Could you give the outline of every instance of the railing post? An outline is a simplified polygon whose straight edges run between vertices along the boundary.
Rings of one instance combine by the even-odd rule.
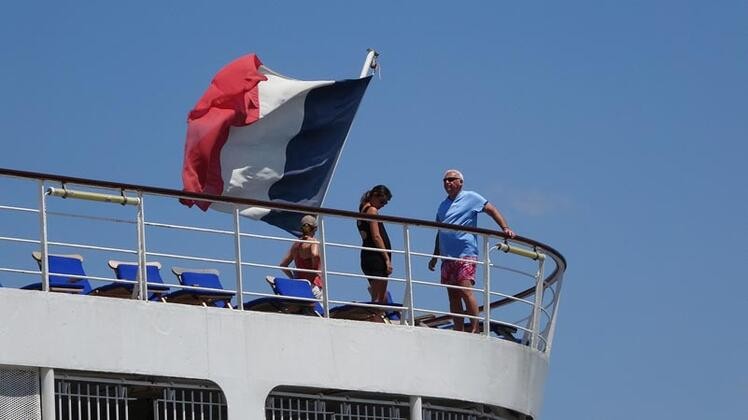
[[[234,239],[236,262],[236,280],[237,302],[237,309],[243,310],[243,287],[242,264],[241,241],[240,221],[239,216],[239,207],[235,205],[233,214],[234,224]]]
[[[538,258],[538,270],[536,274],[536,279],[535,296],[533,308],[532,333],[531,340],[531,348],[538,349],[538,338],[540,322],[540,309],[543,301],[544,281],[542,276],[544,263],[544,258]]]
[[[550,353],[552,346],[555,333],[555,330],[557,315],[560,303],[560,290],[562,279],[557,280],[555,291],[555,301],[552,306],[554,306],[550,321],[550,326],[546,342],[545,352]]]
[[[55,405],[54,374],[54,370],[50,368],[39,368],[40,380],[40,384],[41,416],[42,420],[55,420]]]
[[[403,302],[408,306],[407,315],[405,322],[415,327],[415,317],[414,302],[413,289],[412,276],[410,236],[410,231],[409,227],[406,223],[403,227],[403,237],[405,261],[405,271],[406,285],[405,296]]]
[[[41,263],[42,285],[42,291],[49,291],[49,275],[48,252],[47,224],[46,203],[46,195],[44,183],[44,180],[39,180],[39,209],[40,229]]]
[[[138,254],[138,268],[137,287],[133,287],[133,298],[137,298],[148,301],[147,284],[147,266],[145,238],[145,222],[143,196],[142,190],[137,192],[139,200],[137,207],[137,226],[138,246],[137,250]]]
[[[484,286],[484,325],[483,334],[489,337],[491,329],[491,318],[490,314],[491,310],[491,298],[490,293],[491,289],[490,280],[490,259],[489,255],[490,249],[489,239],[487,235],[482,235],[483,242],[484,264],[483,270]]]
[[[422,396],[410,396],[410,420],[422,420]]]
[[[323,295],[322,303],[324,311],[324,317],[329,318],[329,295],[328,291],[329,283],[327,275],[326,252],[325,227],[325,222],[323,216],[319,214],[318,218],[319,218],[320,246],[321,275],[323,280],[324,286],[322,291]]]

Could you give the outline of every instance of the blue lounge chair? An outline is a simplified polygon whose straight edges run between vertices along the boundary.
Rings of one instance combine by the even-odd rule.
[[[150,294],[150,300],[157,299],[169,292],[170,288],[164,284],[160,274],[161,264],[157,262],[147,262],[146,267],[147,289]],[[133,295],[134,284],[130,283],[113,283],[99,287],[91,291],[90,294],[110,297],[131,298]],[[133,262],[124,262],[113,260],[108,261],[109,267],[113,269],[117,279],[135,281],[137,280],[138,268],[138,264]]]
[[[315,299],[310,282],[303,279],[291,279],[271,276],[267,276],[266,280],[269,284],[277,296],[262,298],[244,303],[244,309],[271,312],[276,312],[319,316],[323,316],[324,310],[321,304],[313,299]]]
[[[292,299],[294,298],[315,299],[311,284],[308,280],[302,279],[292,279],[276,277],[270,284],[276,294],[288,298],[287,300],[291,306],[298,305],[301,309],[301,313],[308,313],[310,309],[313,315],[323,316],[324,309],[321,303],[316,301]]]
[[[82,263],[83,257],[76,254],[65,255],[49,254],[48,259],[49,283],[50,291],[78,294],[87,294],[91,289],[90,283],[86,278]],[[33,290],[42,290],[42,282],[25,285],[22,289]],[[42,261],[41,252],[36,251],[31,253],[41,269]]]
[[[246,310],[266,312],[287,313],[285,300],[277,296],[267,296],[254,299],[243,303],[243,309]],[[267,275],[266,279],[268,283],[272,288],[274,277]],[[273,290],[275,294],[275,289],[273,289]]]
[[[213,290],[187,289],[181,289],[162,297],[168,302],[208,306],[220,306],[231,307],[230,301],[235,296],[236,292],[223,290],[219,277],[219,271],[214,269],[192,269],[177,267],[173,267],[172,271],[177,277],[181,285],[185,286],[203,288]]]
[[[391,321],[401,321],[401,311],[397,310],[391,310],[386,313],[387,318]],[[393,306],[402,307],[402,305],[394,302],[391,295],[389,291],[387,291],[386,296],[386,304],[389,306]]]

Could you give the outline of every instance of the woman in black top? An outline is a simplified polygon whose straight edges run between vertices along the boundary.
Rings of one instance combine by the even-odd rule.
[[[382,251],[366,250],[361,249],[361,269],[366,276],[387,277],[392,273],[391,252],[391,244],[383,223],[374,221],[358,220],[357,226],[362,239],[362,246],[369,248],[378,248]],[[380,209],[386,205],[392,197],[390,190],[385,185],[377,185],[362,195],[359,207],[360,212],[369,215],[376,215]],[[372,301],[378,303],[386,303],[387,280],[369,278]]]

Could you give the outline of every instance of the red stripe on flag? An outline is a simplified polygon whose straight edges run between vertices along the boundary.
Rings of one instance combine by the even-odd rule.
[[[184,191],[221,195],[224,187],[221,175],[220,152],[228,138],[228,134],[230,126],[247,126],[259,120],[259,96],[258,83],[268,79],[258,71],[262,63],[254,53],[242,57],[228,64],[217,73],[206,91],[189,114],[182,175]],[[181,200],[183,204],[190,206],[196,204],[205,211],[211,203]]]

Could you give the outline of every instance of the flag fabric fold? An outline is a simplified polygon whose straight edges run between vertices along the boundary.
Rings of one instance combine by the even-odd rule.
[[[315,206],[321,206],[337,160],[370,78],[336,81],[300,81],[283,76],[265,67],[256,55],[252,54],[233,61],[218,72],[203,96],[189,114],[182,176],[185,191]],[[297,232],[301,215],[252,207],[240,208],[242,215],[265,221],[291,232]],[[188,206],[195,204],[203,210],[212,209],[225,212],[232,212],[234,207],[218,203],[182,200]]]

